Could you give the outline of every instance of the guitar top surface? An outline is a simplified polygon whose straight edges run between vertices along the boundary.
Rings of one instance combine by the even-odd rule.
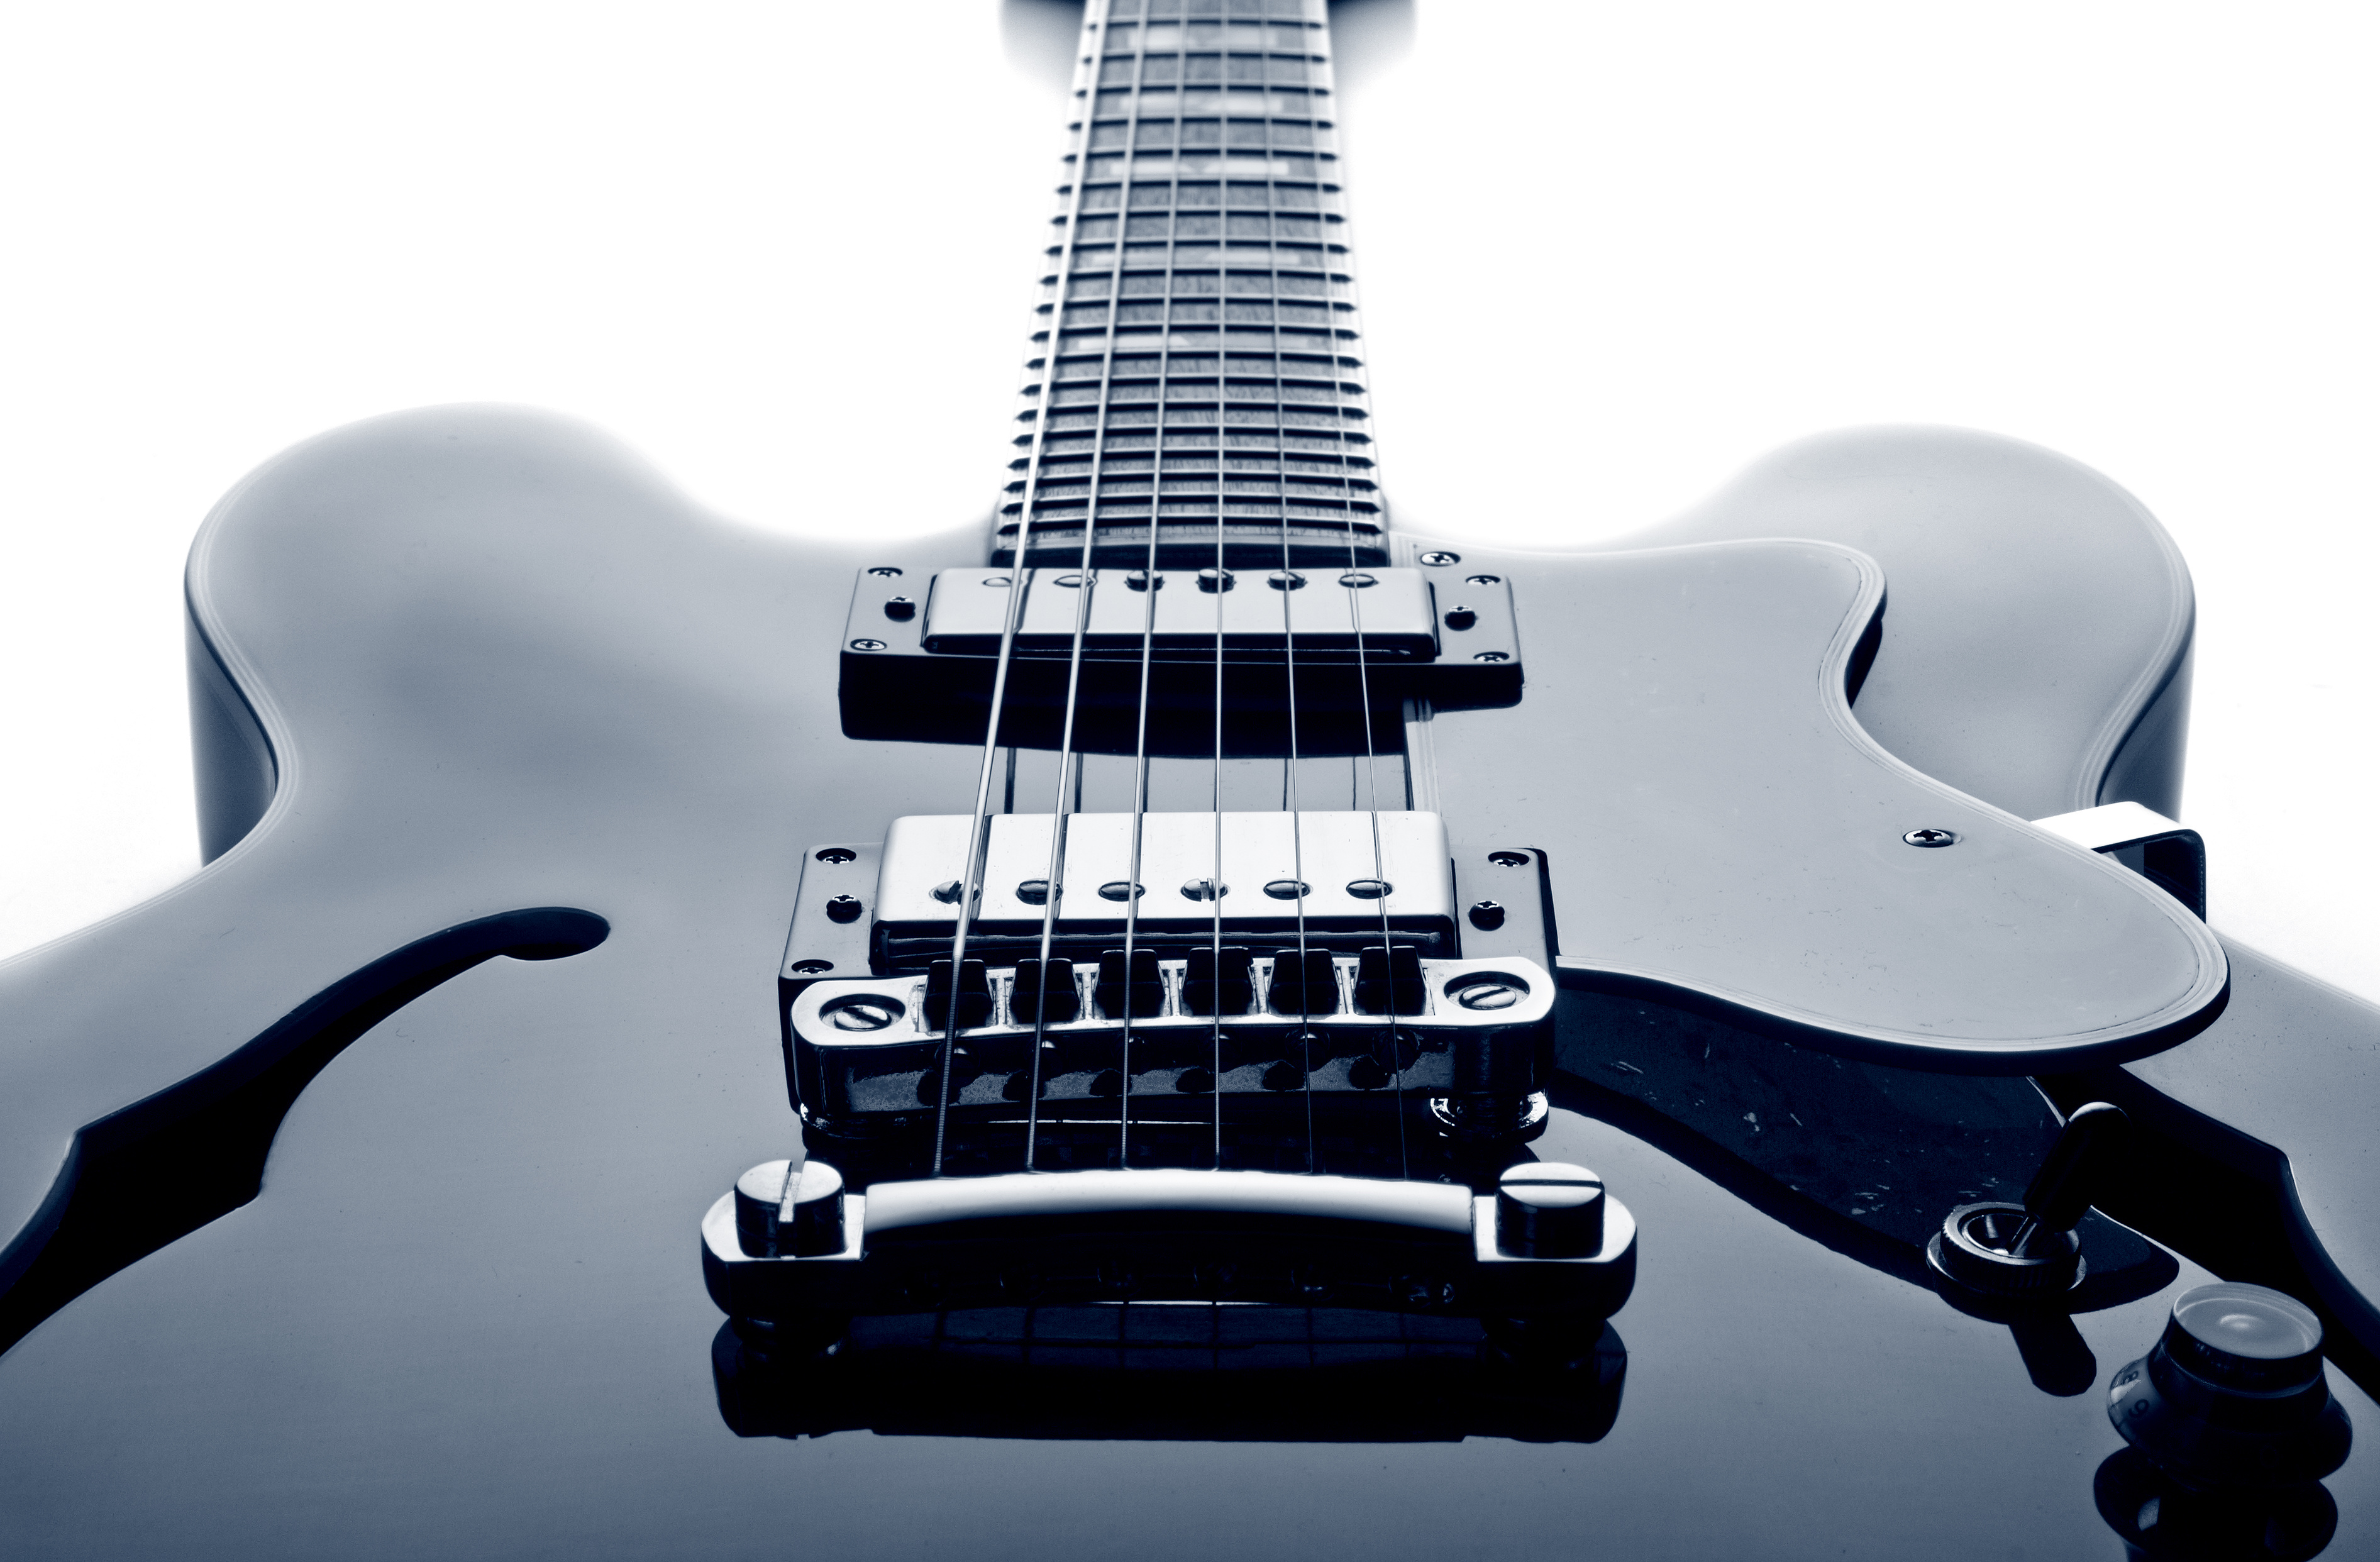
[[[857,563],[923,566],[963,542],[843,557],[751,539],[698,516],[612,447],[570,426],[509,414],[437,412],[385,420],[301,448],[232,498],[193,562],[193,594],[223,666],[273,735],[279,790],[250,837],[172,895],[7,968],[12,1036],[138,1037],[137,1045],[19,1050],[7,1144],[20,1207],[54,1175],[63,1134],[211,1066],[356,969],[441,929],[549,907],[600,916],[581,953],[463,970],[332,1058],[280,1124],[261,1197],[140,1261],[46,1321],[0,1362],[15,1532],[34,1553],[216,1544],[227,1555],[781,1550],[792,1513],[805,1543],[892,1556],[964,1527],[1057,1556],[1132,1544],[1158,1556],[1302,1537],[1328,1554],[1533,1549],[1574,1539],[1584,1512],[1621,1549],[1836,1554],[1855,1508],[1859,1546],[1953,1554],[1928,1471],[2031,1494],[1990,1536],[2055,1555],[2092,1531],[2089,1464],[2113,1446],[2096,1402],[2038,1390],[2002,1326],[1960,1315],[1911,1277],[1880,1274],[1857,1232],[1922,1229],[1945,1166],[1892,1188],[1890,1154],[1923,1153],[1927,1111],[1947,1144],[1974,1108],[1914,1096],[1851,1207],[1817,1241],[1707,1181],[1715,1173],[1569,1108],[1626,1115],[1593,1090],[1565,1091],[1537,1155],[1591,1165],[1626,1195],[1647,1236],[1638,1290],[1615,1325],[1630,1365],[1618,1419],[1597,1443],[1483,1441],[1430,1379],[1346,1386],[1322,1369],[1426,1355],[1425,1344],[1319,1308],[1305,1325],[1317,1376],[1250,1389],[1236,1421],[1199,1407],[1118,1422],[1115,1377],[1078,1371],[1083,1319],[1017,1311],[887,1347],[896,1386],[839,1421],[771,1411],[808,1437],[739,1436],[721,1419],[716,1313],[694,1272],[690,1219],[745,1165],[789,1141],[776,1038],[753,977],[774,967],[804,852],[963,796],[973,756],[953,746],[845,741],[817,665]],[[1593,626],[1572,631],[1548,603],[1543,682],[1509,716],[1540,722],[1475,769],[1451,745],[1503,713],[1444,717],[1436,774],[1462,850],[1532,797],[1593,793],[1609,753],[1555,766],[1568,634],[1614,628],[1630,592]],[[1818,715],[1874,589],[1858,556],[1815,545],[1734,545],[1579,563],[1613,579],[1679,558],[1718,567],[1670,578],[1735,607],[1725,565],[1764,556],[1815,576],[1803,602],[1801,696]],[[1592,818],[1549,806],[1532,820],[1556,872],[1564,956],[1619,966],[1595,941]],[[2079,1320],[2103,1364],[2146,1347],[2174,1282]],[[1910,774],[1823,720],[1834,752],[1899,784]],[[1186,1371],[1179,1339],[1120,1355],[1136,1370]],[[1991,827],[2003,817],[1927,782],[1912,793]],[[1730,1045],[1776,1047],[1742,1007]],[[993,1394],[1045,1409],[1005,1419]],[[1355,1410],[1313,1419],[1333,1392]]]

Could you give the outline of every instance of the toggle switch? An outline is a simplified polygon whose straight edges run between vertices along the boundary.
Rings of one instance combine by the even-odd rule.
[[[1965,1290],[1996,1298],[2036,1302],[2050,1301],[2079,1285],[2085,1269],[2076,1231],[2112,1158],[2119,1153],[2130,1124],[2119,1108],[2098,1101],[2078,1108],[2069,1120],[2028,1186],[2022,1204],[1993,1202],[1966,1205],[1953,1209],[1927,1247],[1928,1263],[1938,1274]]]

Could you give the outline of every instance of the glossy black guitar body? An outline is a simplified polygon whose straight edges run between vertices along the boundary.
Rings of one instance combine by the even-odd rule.
[[[2301,1183],[2360,1193],[2322,1077],[2268,1070],[2265,1089],[2192,1097],[2190,1057],[2234,1058],[2240,1023],[2329,1002],[2325,1045],[2350,1053],[2362,1014],[2246,954],[2247,993],[2192,917],[2144,880],[2020,822],[2126,796],[2172,807],[2188,642],[2187,584],[2155,527],[2104,481],[2034,450],[1966,435],[1881,433],[1803,446],[1632,554],[1466,555],[1440,567],[1511,580],[1529,674],[1517,705],[1439,715],[1408,743],[1412,795],[1447,819],[1458,860],[1509,847],[1544,855],[1563,970],[1554,1115],[1535,1153],[1595,1167],[1644,1231],[1635,1295],[1604,1337],[1559,1370],[1518,1367],[1475,1333],[1321,1307],[1201,1314],[1026,1307],[866,1321],[824,1362],[775,1361],[722,1325],[695,1265],[694,1219],[747,1165],[797,1152],[770,993],[811,844],[880,838],[894,816],[965,810],[972,749],[847,739],[833,670],[855,572],[979,559],[978,534],[859,550],[782,543],[715,524],[583,430],[518,414],[444,410],[381,420],[302,446],[234,492],[199,542],[189,575],[209,868],[160,900],[0,967],[0,1198],[6,1199],[0,1527],[14,1556],[338,1556],[1180,1555],[2114,1556],[2092,1471],[2119,1448],[2096,1390],[2155,1339],[2175,1290],[2212,1269],[2319,1293],[2339,1362],[2369,1361],[2358,1248]],[[1921,1251],[1950,1205],[2022,1187],[2057,1126],[2027,1072],[2081,1099],[2123,1092],[2153,1133],[2124,1214],[2188,1264],[2098,1215],[2081,1232],[2095,1278],[2071,1327],[2011,1328],[1936,1295]],[[2380,1496],[2360,1460],[2332,1478],[2341,1556],[2380,1544]],[[1888,577],[1893,605],[1853,722],[1846,700]],[[2334,1374],[2348,1413],[2373,1425],[2371,1400]],[[1956,830],[1949,852],[1904,845],[1916,829]]]

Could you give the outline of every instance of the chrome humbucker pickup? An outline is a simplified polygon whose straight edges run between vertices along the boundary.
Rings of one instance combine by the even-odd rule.
[[[1366,660],[1391,663],[1435,660],[1439,648],[1430,586],[1420,570],[1381,567],[1358,570],[1161,571],[1152,616],[1144,571],[1096,571],[1084,630],[1086,657],[1138,659],[1145,633],[1152,636],[1154,655],[1211,663],[1219,643],[1226,660],[1275,659],[1293,649],[1299,657],[1343,661],[1361,652]],[[937,571],[929,588],[920,640],[929,654],[996,654],[1006,617],[1012,576],[1006,572],[976,568]],[[1015,655],[1070,656],[1085,576],[1077,571],[1030,570],[1015,644]],[[1219,578],[1230,584],[1221,592],[1211,588]]]
[[[1456,920],[1449,847],[1441,817],[1427,811],[1069,814],[1050,952],[1082,961],[1123,945],[1128,900],[1133,903],[1135,945],[1172,956],[1217,940],[1256,948],[1319,947],[1344,952],[1390,940],[1439,956],[1455,951]],[[926,961],[948,957],[955,929],[957,880],[966,874],[972,821],[964,816],[909,816],[893,820],[885,841],[871,902],[870,969],[922,969]],[[1004,814],[990,817],[969,932],[969,952],[996,965],[1038,954],[1049,901],[1052,817],[1046,814]]]
[[[1028,570],[1003,699],[1002,743],[1052,747],[1070,712],[1075,745],[1097,751],[1199,754],[1211,746],[1218,693],[1237,733],[1256,734],[1294,706],[1301,751],[1308,755],[1364,753],[1403,700],[1427,699],[1441,709],[1503,708],[1520,699],[1523,667],[1510,583],[1500,576],[1380,565],[1349,569],[1303,565],[1289,570]],[[1003,568],[951,569],[922,578],[885,565],[860,573],[844,632],[839,693],[844,733],[855,738],[981,744],[1015,575]],[[1081,668],[1073,667],[1077,623],[1083,626]]]
[[[1399,1089],[1452,1097],[1525,1097],[1539,1087],[1554,997],[1551,976],[1528,959],[1428,960],[1386,945],[1348,957],[1323,951],[1254,952],[1230,946],[1174,959],[1108,957],[1095,963],[986,969],[967,961],[954,973],[946,960],[924,975],[813,982],[794,999],[787,1017],[803,1120],[829,1134],[869,1134],[919,1126],[945,1106],[971,1117],[1023,1118],[1035,1096],[1071,1117],[1113,1111],[1128,1094],[1135,1114],[1223,1095],[1365,1094]],[[953,1042],[944,1028],[954,1009],[961,1026]],[[941,1068],[950,1057],[947,1096]]]

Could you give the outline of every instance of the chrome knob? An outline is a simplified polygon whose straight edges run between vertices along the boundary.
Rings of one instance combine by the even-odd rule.
[[[2118,1432],[2159,1467],[2197,1487],[2277,1485],[2317,1480],[2342,1465],[2351,1444],[2351,1427],[2323,1376],[2322,1324],[2311,1309],[2281,1292],[2252,1284],[2230,1282],[2196,1287],[2176,1298],[2164,1335],[2148,1355],[2118,1372],[2108,1388],[2108,1415]]]

